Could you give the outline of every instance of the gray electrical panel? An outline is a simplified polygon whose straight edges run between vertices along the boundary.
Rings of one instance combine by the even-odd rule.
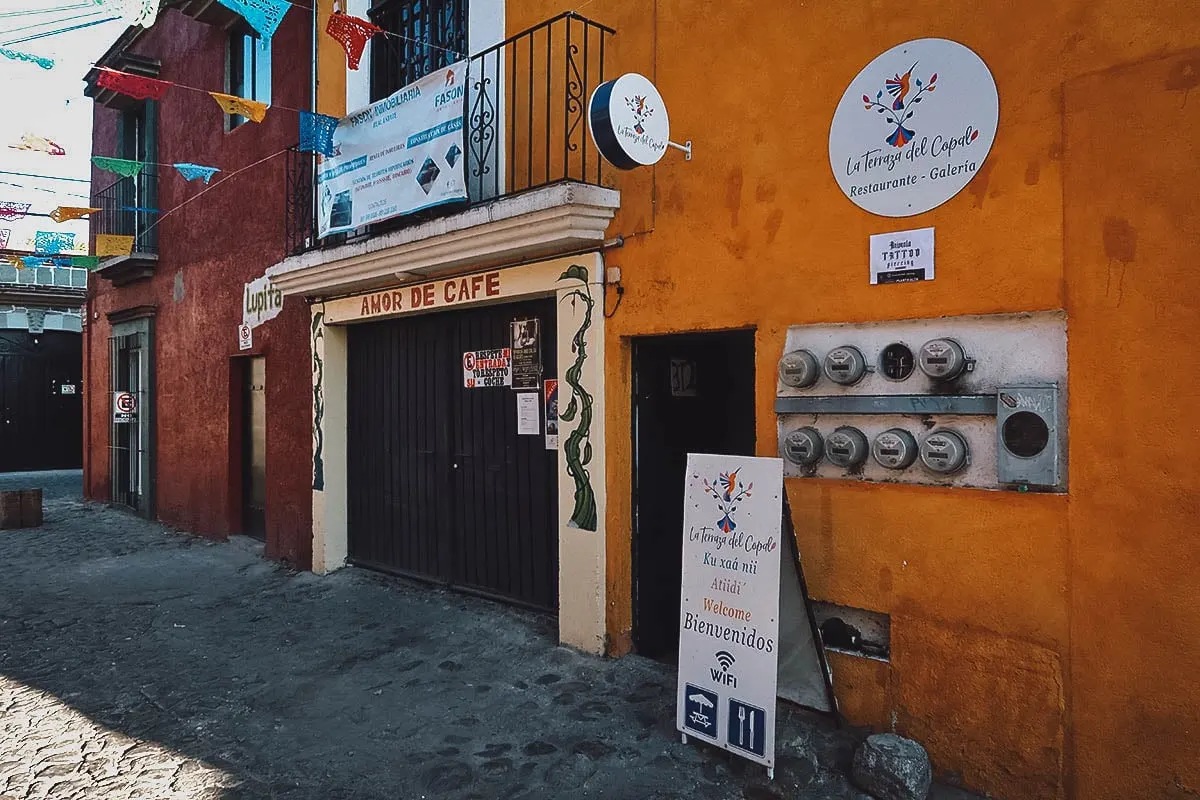
[[[855,480],[970,488],[1066,492],[1068,483],[1066,314],[1062,310],[853,323],[827,323],[789,326],[780,354],[775,405],[778,422],[778,442],[787,478]]]
[[[997,480],[1002,484],[1051,488],[1059,487],[1062,479],[1061,460],[1062,455],[1058,387],[1052,385],[1012,385],[999,387],[997,398]]]

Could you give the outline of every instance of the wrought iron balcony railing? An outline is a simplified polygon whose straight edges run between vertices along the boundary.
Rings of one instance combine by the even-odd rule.
[[[93,234],[134,236],[133,254],[158,254],[158,235],[156,202],[157,198],[157,172],[148,164],[138,175],[121,179],[95,194],[92,207],[101,208],[100,213],[92,217]]]
[[[602,160],[587,132],[586,106],[591,93],[605,78],[605,48],[616,31],[572,12],[566,12],[515,35],[469,58],[468,91],[463,120],[467,201],[375,223],[352,233],[318,238],[316,226],[315,155],[292,147],[288,154],[285,200],[285,247],[291,255],[408,226],[506,196],[564,181],[602,184]]]

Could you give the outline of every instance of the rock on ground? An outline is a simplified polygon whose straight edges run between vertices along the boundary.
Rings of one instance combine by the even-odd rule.
[[[860,746],[854,757],[852,771],[852,782],[878,800],[926,800],[930,792],[932,781],[932,773],[929,757],[924,748],[917,742],[890,733],[869,736]]]

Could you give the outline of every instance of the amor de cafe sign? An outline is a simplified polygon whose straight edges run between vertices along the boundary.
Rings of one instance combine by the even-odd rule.
[[[912,216],[933,209],[955,196],[973,178],[985,160],[996,135],[998,119],[998,94],[992,75],[980,57],[966,47],[950,40],[929,38],[910,41],[893,47],[873,60],[852,80],[836,109],[830,130],[829,149],[831,166],[840,188],[855,204],[872,213],[890,217]]]

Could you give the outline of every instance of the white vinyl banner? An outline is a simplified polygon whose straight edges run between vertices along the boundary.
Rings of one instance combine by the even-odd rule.
[[[466,60],[438,70],[339,121],[334,136],[334,156],[322,158],[318,174],[318,236],[350,231],[360,226],[442,204],[467,199],[464,170],[463,123],[467,66]]]
[[[780,459],[688,454],[684,502],[683,563],[677,703],[677,727],[683,734],[697,737],[773,769],[774,763],[780,596],[782,468]]]

